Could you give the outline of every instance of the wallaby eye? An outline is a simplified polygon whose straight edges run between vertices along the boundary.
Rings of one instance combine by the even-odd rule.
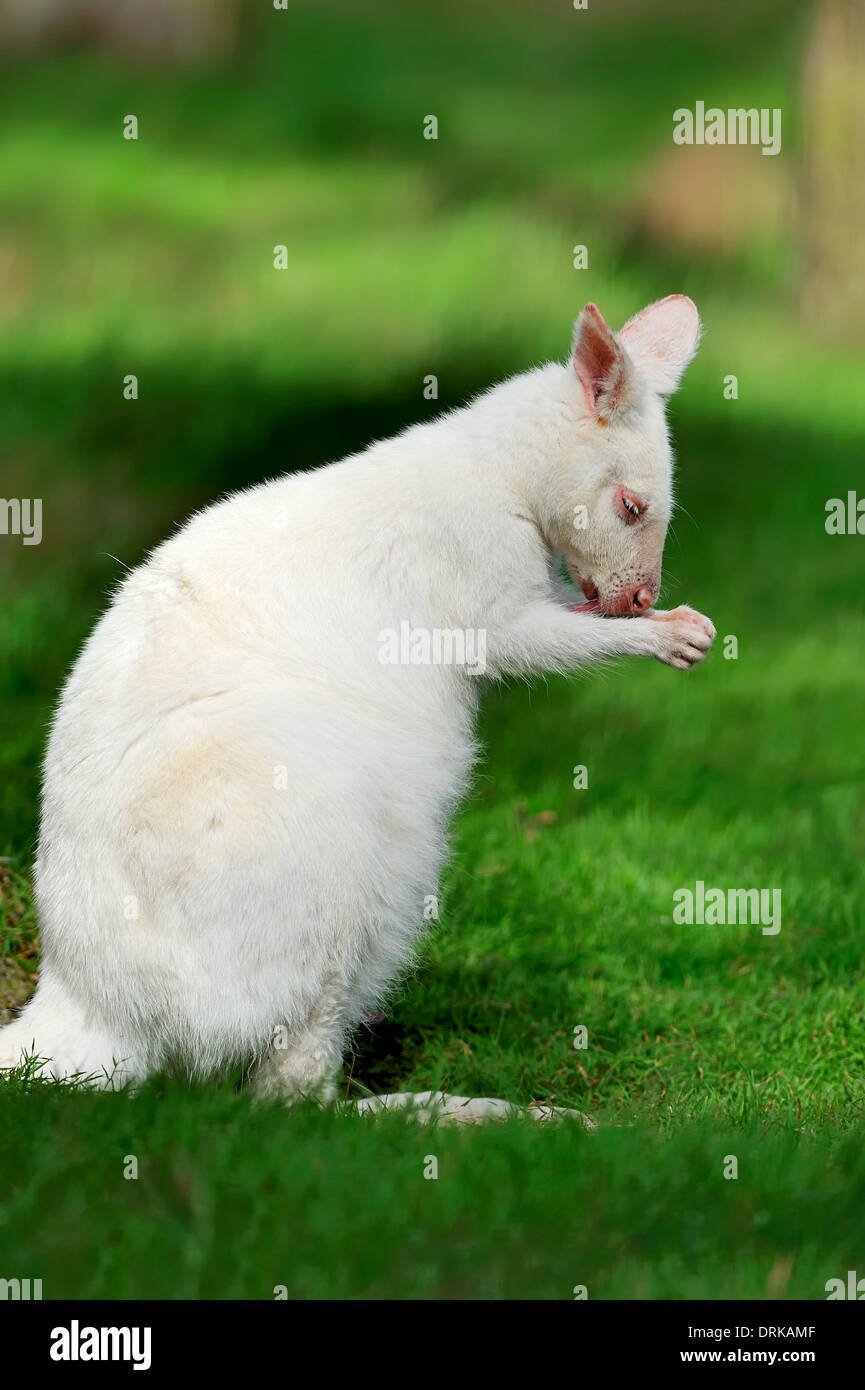
[[[623,488],[616,497],[625,522],[631,523],[639,519],[646,510],[646,506],[638,496]]]

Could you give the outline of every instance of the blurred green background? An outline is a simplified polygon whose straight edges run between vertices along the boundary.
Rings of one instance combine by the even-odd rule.
[[[482,720],[488,755],[456,831],[441,920],[416,971],[378,1029],[364,1031],[347,1066],[347,1091],[444,1087],[588,1109],[616,1131],[591,1151],[598,1178],[577,1201],[559,1141],[528,1156],[526,1135],[481,1141],[555,1194],[557,1216],[540,1237],[524,1179],[501,1180],[488,1223],[474,1226],[471,1275],[448,1240],[393,1272],[398,1234],[382,1194],[372,1273],[340,1232],[355,1192],[354,1174],[388,1163],[389,1145],[422,1153],[430,1140],[369,1128],[361,1138],[321,1117],[271,1121],[341,1175],[316,1219],[333,1229],[316,1275],[291,1296],[569,1296],[568,1252],[605,1249],[596,1296],[819,1296],[825,1279],[854,1267],[864,1234],[861,1139],[848,1141],[849,1179],[821,1207],[820,1175],[837,1163],[836,1142],[859,1131],[863,1100],[863,536],[827,536],[827,499],[865,490],[865,21],[854,0],[0,4],[0,446],[3,496],[43,498],[44,538],[38,547],[0,535],[0,1017],[33,987],[39,950],[28,879],[37,834],[39,761],[61,679],[125,566],[133,566],[196,506],[283,470],[316,467],[549,357],[563,358],[583,303],[595,300],[614,327],[654,298],[685,291],[699,304],[706,331],[698,358],[671,406],[681,506],[666,546],[666,604],[707,611],[739,658],[725,661],[720,641],[709,663],[688,678],[653,664],[491,693]],[[55,1270],[55,1287],[111,1297],[116,1267],[87,1264],[92,1232],[81,1203],[111,1144],[128,1145],[136,1103],[76,1096],[0,1095],[0,1172],[17,1174],[0,1224],[0,1251]],[[174,1108],[155,1166],[188,1219],[193,1253],[150,1253],[154,1295],[263,1297],[254,1248],[226,1283],[203,1272],[233,1180],[216,1161],[192,1193],[180,1153],[202,1143],[188,1091],[167,1087]],[[759,1158],[766,1124],[793,1144],[784,1220],[741,1182],[694,1194],[701,1221],[684,1218],[679,1163],[729,1151],[731,1126],[767,1175],[777,1159]],[[672,924],[672,892],[701,878],[725,886],[782,887],[785,925],[777,938],[752,927],[688,928]],[[784,146],[776,158],[753,146],[675,146],[673,110],[706,106],[782,108]],[[164,1210],[164,1190],[124,1184],[104,1220],[159,1250],[150,1223]],[[622,1174],[646,1171],[642,1135],[663,1131],[650,1163],[653,1210],[637,1252],[622,1234],[635,1218]],[[454,1139],[464,1213],[483,1208],[482,1177],[466,1135]],[[101,1129],[79,1187],[67,1176],[82,1106]],[[207,1107],[227,1136],[249,1120],[230,1087]],[[742,1269],[727,1268],[729,1224],[751,1232]],[[292,1211],[301,1192],[296,1170],[267,1171]],[[27,1183],[29,1116],[49,1134]],[[31,1221],[49,1201],[55,1235],[41,1247]],[[590,1050],[572,1050],[573,1025],[589,1026]],[[587,764],[590,788],[572,788],[572,767]],[[123,399],[123,378],[134,373],[139,399]],[[573,247],[588,247],[588,269],[573,268]],[[425,117],[438,117],[438,140],[423,139]],[[124,118],[135,115],[138,141],[123,138]],[[428,401],[422,384],[434,374],[440,399]],[[725,377],[738,378],[738,398],[724,398]],[[274,269],[277,245],[287,246],[287,269]]]

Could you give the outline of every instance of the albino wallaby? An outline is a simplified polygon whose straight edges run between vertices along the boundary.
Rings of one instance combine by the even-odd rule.
[[[86,1075],[107,1086],[176,1066],[195,1076],[249,1061],[264,1089],[286,1097],[331,1094],[346,1036],[406,966],[421,930],[425,900],[436,893],[449,820],[467,784],[475,753],[472,730],[483,677],[570,670],[623,654],[652,656],[683,671],[702,660],[714,638],[713,624],[690,608],[654,612],[671,504],[672,459],[663,405],[696,350],[700,320],[691,299],[675,294],[643,310],[616,335],[591,303],[577,320],[570,357],[511,378],[465,406],[315,472],[291,475],[230,496],[196,515],[122,583],[71,672],[57,711],[47,751],[36,888],[45,951],[37,994],[0,1034],[0,1066],[10,1068],[35,1051],[46,1076]],[[562,555],[585,601],[554,575]]]

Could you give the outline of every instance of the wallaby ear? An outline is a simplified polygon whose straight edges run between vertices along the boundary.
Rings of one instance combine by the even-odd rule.
[[[696,306],[690,298],[681,294],[674,294],[652,304],[631,319],[621,330],[619,336],[631,359],[646,376],[654,390],[664,396],[677,390],[683,372],[695,355],[700,335],[700,320]]]
[[[620,344],[595,304],[590,303],[583,309],[575,325],[572,352],[574,369],[582,385],[589,411],[605,422],[622,401],[628,384],[628,362]]]

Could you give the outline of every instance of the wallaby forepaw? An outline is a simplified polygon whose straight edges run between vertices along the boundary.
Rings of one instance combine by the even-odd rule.
[[[690,607],[683,605],[673,610],[649,613],[643,620],[653,622],[654,653],[658,659],[678,669],[688,670],[703,660],[713,644],[716,633],[716,629],[709,619]]]

